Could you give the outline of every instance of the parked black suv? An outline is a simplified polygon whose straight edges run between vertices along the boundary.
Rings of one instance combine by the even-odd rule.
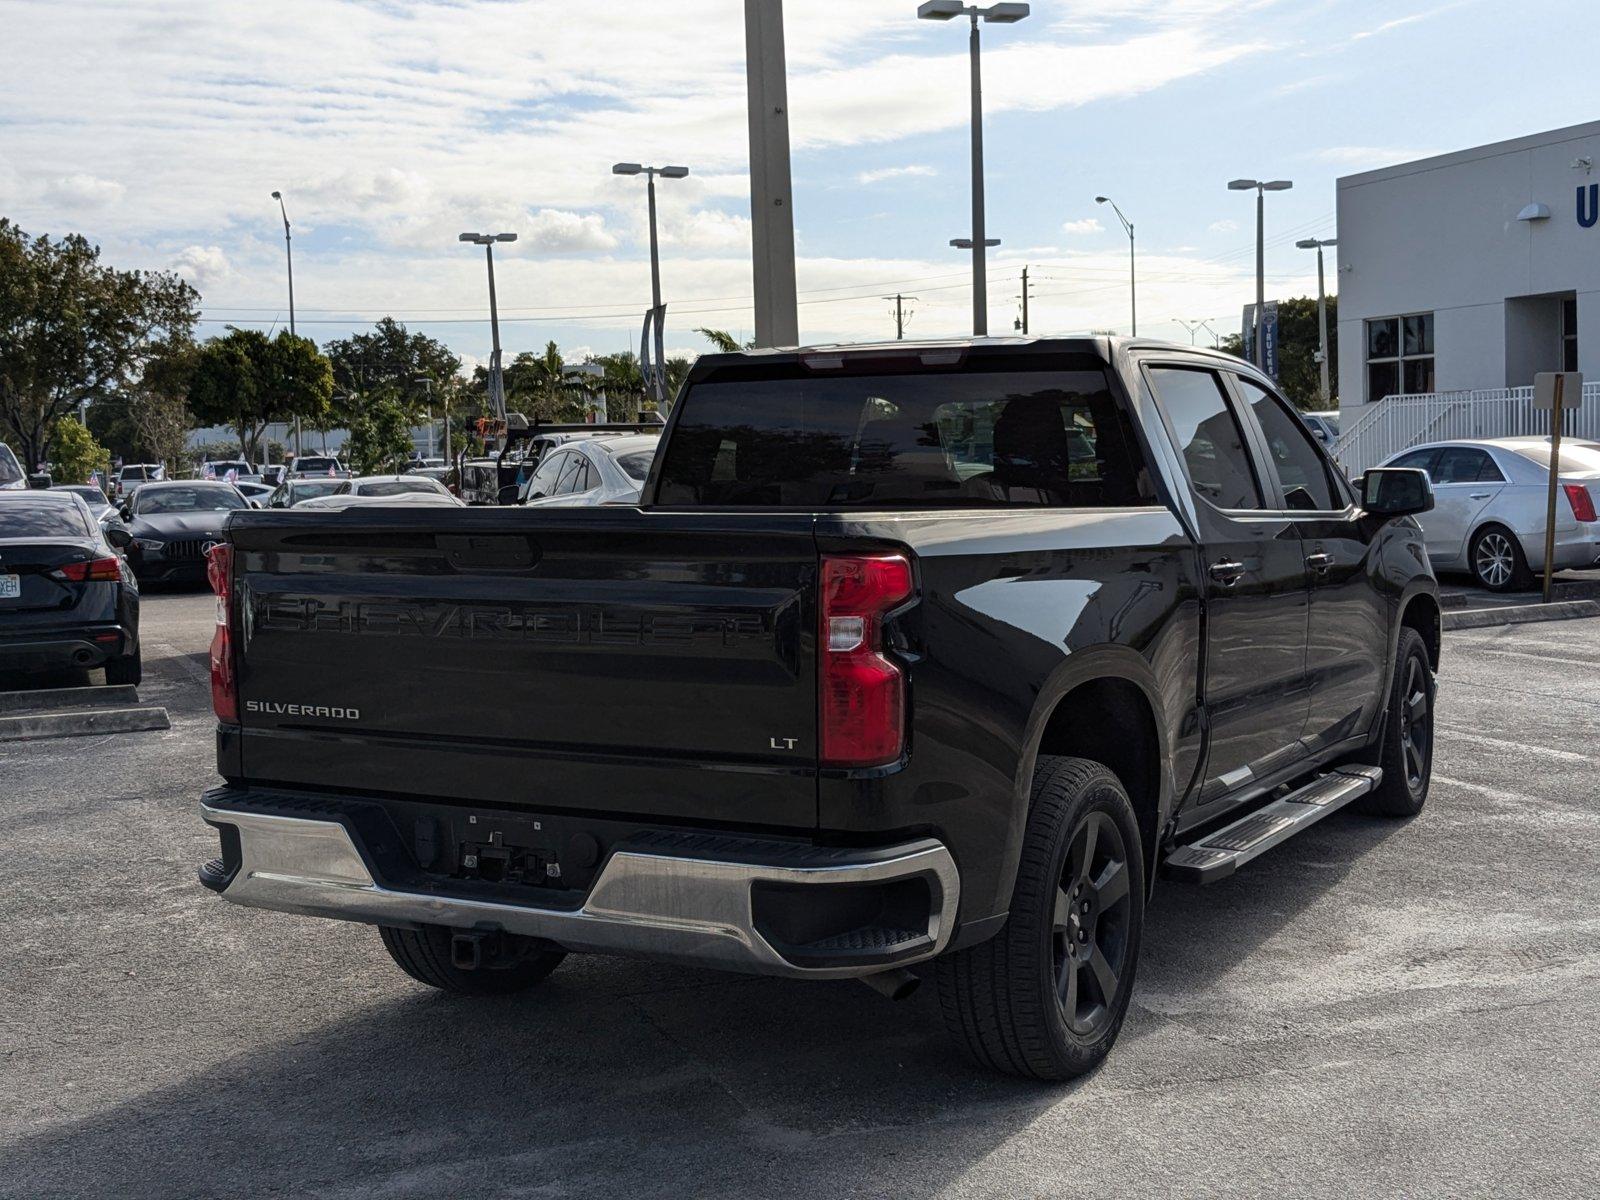
[[[1117,1037],[1134,982],[1147,896],[1157,875],[1208,884],[1350,802],[1395,817],[1418,813],[1427,794],[1440,623],[1437,590],[1413,515],[1432,506],[1420,471],[1371,471],[1357,496],[1271,383],[1237,358],[1149,341],[988,339],[820,348],[701,357],[677,400],[638,508],[236,513],[211,566],[223,613],[212,657],[221,786],[203,800],[223,847],[200,879],[236,903],[376,923],[396,963],[420,981],[453,991],[497,994],[531,987],[572,951],[614,952],[804,978],[859,977],[897,995],[931,970],[954,1034],[981,1063],[1050,1080],[1091,1069]]]

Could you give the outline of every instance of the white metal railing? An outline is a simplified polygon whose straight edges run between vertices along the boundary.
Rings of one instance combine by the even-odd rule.
[[[1532,387],[1521,387],[1389,396],[1367,407],[1331,447],[1335,458],[1352,478],[1410,446],[1435,441],[1547,435],[1550,431],[1550,413],[1534,409]],[[1563,436],[1600,440],[1600,382],[1584,385],[1581,407],[1564,413]]]

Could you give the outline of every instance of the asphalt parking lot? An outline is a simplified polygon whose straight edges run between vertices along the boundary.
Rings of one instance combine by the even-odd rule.
[[[0,855],[6,934],[0,950],[0,1196],[635,1196],[1501,1195],[1592,1196],[1600,1167],[1600,799],[1600,619],[1473,630],[1447,634],[1433,795],[1425,813],[1407,825],[1342,813],[1211,889],[1162,885],[1153,904],[1132,1014],[1104,1069],[1071,1087],[1030,1086],[969,1068],[941,1032],[931,988],[897,1005],[854,983],[796,984],[600,958],[572,957],[541,989],[510,1001],[445,999],[393,968],[372,929],[225,906],[194,883],[194,869],[217,845],[195,802],[215,776],[204,655],[213,616],[209,594],[145,597],[146,699],[169,707],[171,730],[0,746]]]

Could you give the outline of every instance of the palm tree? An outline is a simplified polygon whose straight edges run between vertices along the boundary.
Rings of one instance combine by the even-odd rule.
[[[755,343],[747,343],[742,346],[728,331],[701,327],[695,330],[707,339],[718,352],[727,353],[736,353],[742,350],[751,348]]]

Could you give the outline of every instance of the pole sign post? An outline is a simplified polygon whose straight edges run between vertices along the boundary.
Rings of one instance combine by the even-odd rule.
[[[1578,372],[1542,372],[1535,375],[1534,388],[1534,408],[1551,413],[1550,454],[1550,467],[1548,480],[1543,573],[1542,600],[1547,604],[1552,600],[1555,548],[1555,527],[1558,483],[1560,471],[1560,450],[1564,412],[1580,408],[1582,395],[1582,375]]]
[[[1263,358],[1264,370],[1275,383],[1279,380],[1279,314],[1277,301],[1267,301],[1263,308],[1261,327],[1263,342]],[[1245,304],[1243,311],[1242,340],[1243,357],[1250,362],[1255,362],[1255,304]]]

